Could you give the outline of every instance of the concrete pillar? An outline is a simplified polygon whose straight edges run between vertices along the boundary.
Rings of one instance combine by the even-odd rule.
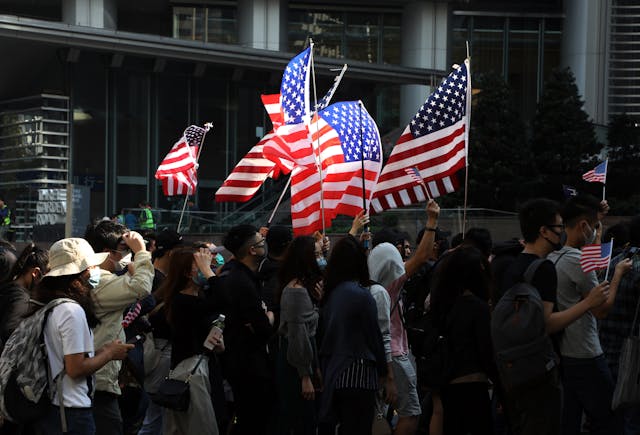
[[[562,45],[562,62],[564,67],[570,67],[576,79],[576,83],[580,94],[585,102],[584,109],[596,124],[604,124],[608,123],[607,96],[607,32],[609,13],[609,1],[597,0],[564,0],[564,12],[565,16]]]
[[[438,1],[423,1],[406,4],[404,8],[402,18],[402,66],[447,70],[447,42],[448,6],[446,2]],[[429,86],[421,85],[403,85],[401,91],[400,120],[403,125],[409,121],[416,113],[418,109],[424,102],[430,91]],[[431,78],[425,76],[425,83]]]
[[[286,0],[238,0],[239,41],[240,45],[253,48],[280,51],[287,51],[287,32],[288,28],[287,17],[287,11],[288,5]]]
[[[110,29],[117,29],[117,4],[116,0],[63,0],[63,8],[62,12],[63,22],[71,25]]]

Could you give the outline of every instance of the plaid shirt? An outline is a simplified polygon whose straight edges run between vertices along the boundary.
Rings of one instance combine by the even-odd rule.
[[[620,283],[618,288],[615,302],[608,316],[600,321],[599,328],[599,334],[602,347],[605,354],[614,379],[617,378],[618,368],[618,362],[623,341],[626,337],[630,335],[633,321],[640,294],[640,257],[634,256],[631,270],[625,274]],[[613,258],[610,267],[611,271],[615,270],[615,266],[624,259],[624,254],[620,254]],[[639,335],[636,329],[635,335]]]

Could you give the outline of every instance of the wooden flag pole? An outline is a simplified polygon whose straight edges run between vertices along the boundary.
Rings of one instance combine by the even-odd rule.
[[[202,139],[199,145],[198,153],[196,157],[196,166],[195,170],[197,175],[198,164],[199,158],[204,144],[204,140],[208,132],[213,126],[212,122],[207,122],[204,126],[205,131],[203,135]],[[180,233],[181,226],[189,196],[190,196],[188,192],[185,196],[185,198],[181,212],[176,232]]]
[[[290,184],[292,176],[290,176],[272,212],[266,225],[268,229],[271,224],[276,212],[279,207]]]
[[[323,188],[322,169],[322,165],[320,148],[319,131],[318,123],[316,121],[316,130],[317,152],[317,158],[316,165],[317,163],[320,185],[320,201],[321,211],[322,227],[322,231],[323,237],[326,233],[325,222],[324,195]],[[313,52],[313,42],[311,38],[309,38],[311,48],[310,55],[310,59],[312,79],[314,99],[314,108],[317,107],[317,96],[315,76],[315,72]],[[319,116],[315,112],[313,116]]]

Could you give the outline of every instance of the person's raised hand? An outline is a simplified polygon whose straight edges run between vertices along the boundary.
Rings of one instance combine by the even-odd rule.
[[[604,281],[589,291],[588,295],[585,298],[590,308],[595,308],[599,306],[605,302],[609,295],[610,282]]]
[[[125,243],[131,250],[135,254],[141,251],[145,251],[146,249],[145,243],[143,237],[137,232],[133,231],[129,231],[122,235],[122,239]]]

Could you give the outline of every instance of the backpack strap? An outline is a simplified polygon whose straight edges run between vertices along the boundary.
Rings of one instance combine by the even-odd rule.
[[[547,260],[543,258],[538,258],[531,263],[526,270],[523,276],[523,281],[528,284],[531,284],[532,280],[541,264],[545,262]]]
[[[557,265],[561,258],[562,260],[563,256],[569,252],[567,249],[565,252],[564,252],[559,256],[558,257],[553,263],[555,265]]]

